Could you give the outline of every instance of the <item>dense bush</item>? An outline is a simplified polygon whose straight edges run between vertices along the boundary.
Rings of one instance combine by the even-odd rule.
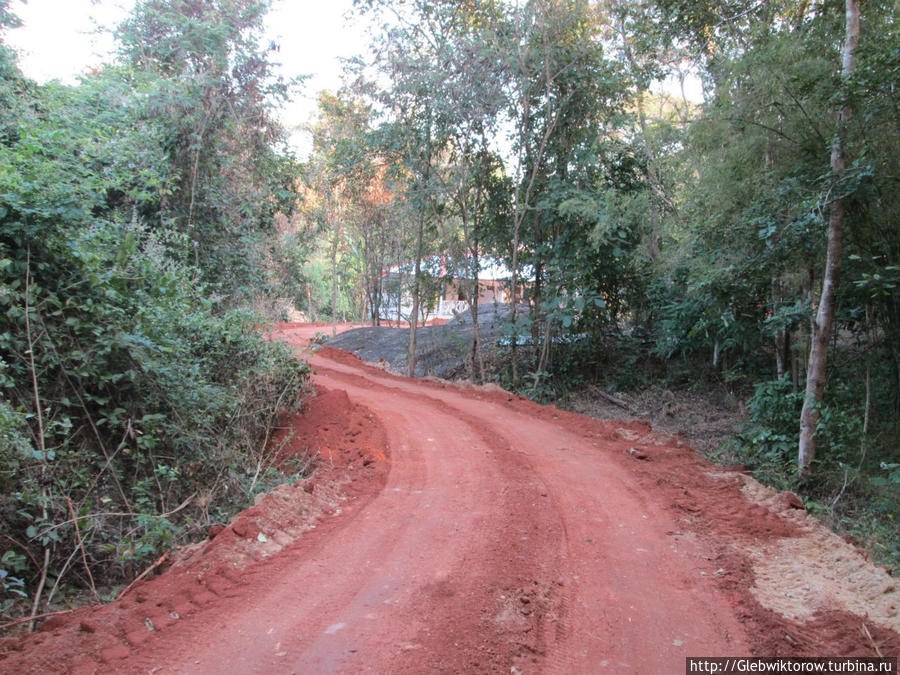
[[[308,369],[281,345],[266,341],[260,329],[264,319],[244,307],[271,285],[266,237],[275,231],[275,214],[289,214],[293,198],[288,179],[294,160],[279,151],[281,139],[268,116],[267,61],[252,48],[265,4],[245,10],[233,5],[147,2],[140,2],[128,30],[169,25],[173,41],[185,26],[210,30],[218,36],[216,58],[209,62],[204,44],[177,74],[155,62],[115,66],[85,78],[79,86],[36,85],[20,75],[11,52],[0,43],[0,504],[0,612],[22,611],[26,600],[36,608],[70,589],[104,587],[127,578],[145,561],[247,505],[269,470],[263,447],[280,409],[298,405],[307,385]],[[216,113],[216,127],[196,133],[185,126]],[[12,19],[0,0],[0,36]],[[257,65],[251,72],[238,68],[247,58]],[[254,152],[241,142],[250,133]]]
[[[113,579],[130,572],[130,564],[247,503],[249,484],[247,468],[256,466],[263,438],[280,405],[296,405],[304,390],[307,372],[285,349],[262,339],[257,316],[240,309],[217,314],[189,271],[172,262],[162,236],[137,225],[98,220],[86,227],[74,222],[68,228],[50,213],[18,207],[8,193],[4,195],[3,235],[0,240],[2,274],[0,352],[0,431],[8,442],[0,446],[2,496],[0,523],[6,540],[26,559],[11,558],[31,594],[42,571],[41,549],[48,549],[51,575],[62,576],[77,544],[72,519],[75,510],[89,563],[103,569],[100,578]],[[172,516],[168,515],[187,499],[188,505]]]

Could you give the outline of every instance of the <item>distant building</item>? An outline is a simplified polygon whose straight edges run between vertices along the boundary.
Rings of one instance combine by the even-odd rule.
[[[419,318],[426,319],[435,318],[442,319],[453,318],[454,312],[463,313],[469,309],[463,282],[468,279],[470,283],[473,278],[473,268],[471,255],[463,259],[444,254],[429,256],[421,260],[422,290],[422,308]],[[408,321],[412,311],[412,281],[415,269],[415,261],[387,268],[380,277],[381,298],[380,319],[397,320],[399,315],[402,321]],[[478,270],[479,305],[493,303],[509,303],[512,274],[503,262],[493,258],[483,257],[479,259]]]

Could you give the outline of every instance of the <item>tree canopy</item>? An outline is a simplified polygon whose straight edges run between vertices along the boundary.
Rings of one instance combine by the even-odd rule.
[[[458,248],[502,259],[512,272],[509,343],[492,372],[506,385],[543,400],[600,380],[614,387],[660,376],[672,386],[709,381],[747,402],[750,420],[738,443],[746,460],[796,481],[799,447],[818,446],[816,455],[801,450],[799,464],[807,488],[828,490],[829,468],[856,466],[869,472],[868,486],[888,485],[898,477],[892,443],[900,404],[900,358],[897,351],[897,99],[894,85],[900,54],[893,3],[817,2],[537,0],[520,3],[362,0],[355,5],[376,27],[370,61],[355,72],[354,86],[343,93],[370,111],[363,131],[368,153],[389,169],[395,222],[412,230],[383,260],[416,260]],[[429,296],[428,272],[417,268],[405,279],[413,298]],[[684,87],[691,78],[702,83],[703,100],[689,100]],[[477,337],[469,374],[489,378],[491,369],[476,369]]]

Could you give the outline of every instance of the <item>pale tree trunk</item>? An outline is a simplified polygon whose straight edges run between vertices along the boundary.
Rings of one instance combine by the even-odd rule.
[[[457,188],[459,210],[462,223],[464,259],[471,260],[471,264],[465,263],[462,274],[458,274],[461,278],[460,289],[463,293],[468,304],[473,325],[473,338],[467,361],[468,378],[473,382],[485,382],[485,371],[481,348],[481,339],[478,315],[480,290],[479,272],[480,262],[480,254],[478,234],[478,219],[483,205],[481,187],[477,188],[474,207],[474,218],[470,229],[469,212],[463,181]],[[473,282],[470,287],[466,282],[470,270]],[[479,182],[483,177],[483,165],[479,171]],[[482,135],[482,150],[485,144],[484,135]],[[481,380],[476,380],[476,367],[479,376]]]
[[[479,248],[477,238],[472,249],[473,255],[473,274],[474,282],[473,286],[474,290],[469,304],[473,323],[473,342],[470,357],[473,376],[477,365],[479,378],[477,382],[484,383],[486,380],[485,367],[481,347],[481,340],[479,320],[478,314],[479,310],[480,290],[479,271],[480,262],[479,257]]]
[[[398,329],[401,325],[402,319],[402,312],[401,307],[403,291],[403,284],[402,261],[398,265],[402,265],[398,269],[398,290],[397,299],[398,297],[397,306],[397,325]]]
[[[340,235],[340,219],[335,217],[333,223],[333,229],[334,233],[331,254],[332,278],[332,333],[335,337],[336,332],[338,309],[337,310],[338,294],[337,254]]]
[[[826,375],[827,352],[835,308],[835,293],[840,273],[845,207],[844,199],[838,191],[838,196],[831,202],[828,233],[825,271],[818,309],[811,326],[811,344],[808,364],[806,392],[801,418],[798,454],[798,468],[801,475],[810,475],[816,452],[815,434],[819,418],[819,409],[823,399]],[[859,41],[860,23],[858,0],[846,0],[846,31],[845,42],[842,52],[842,78],[846,80],[855,69],[855,51]],[[846,163],[844,134],[852,111],[845,102],[840,109],[837,136],[832,148],[831,159],[833,189],[840,191],[839,181]]]
[[[548,318],[544,323],[543,340],[539,359],[536,366],[536,370],[534,378],[533,387],[536,391],[546,370],[549,366],[551,344],[552,340],[552,328],[550,320]]]
[[[511,338],[512,379],[515,384],[518,379],[517,354],[517,345],[518,339],[516,326],[518,297],[517,299],[518,275],[517,271],[518,263],[518,251],[520,236],[520,230],[521,220],[518,214],[518,209],[520,205],[517,204],[517,209],[514,221],[511,262],[510,315],[513,327]]]
[[[471,270],[473,280],[471,286],[467,285],[465,279],[462,280],[460,286],[468,303],[473,326],[473,339],[469,352],[467,369],[469,378],[473,382],[479,381],[483,383],[485,379],[485,372],[484,363],[481,351],[481,338],[478,314],[479,308],[480,285],[479,274],[479,247],[477,237],[470,246],[470,237],[465,214],[463,218],[464,240],[464,248],[471,257],[472,263],[470,268],[468,262],[464,267],[466,273]],[[476,372],[480,379],[476,381]]]
[[[473,324],[473,339],[466,362],[467,366],[467,376],[471,382],[475,382],[475,368],[479,339],[477,307],[479,289],[478,282],[478,269],[477,246],[473,247],[471,243],[467,196],[465,192],[465,175],[460,177],[460,184],[456,187],[458,208],[461,221],[463,237],[463,257],[464,263],[461,268],[458,263],[453,266],[455,270],[455,276],[459,279],[458,288],[468,305]],[[471,286],[468,282],[470,271],[474,280]],[[471,152],[466,148],[464,154]],[[454,309],[454,315],[460,318]],[[475,213],[478,209],[476,200]],[[468,263],[471,257],[472,264]]]
[[[423,245],[424,229],[426,213],[425,202],[431,176],[431,154],[432,146],[431,125],[429,120],[426,130],[425,161],[423,175],[420,185],[420,198],[417,237],[416,242],[416,258],[414,274],[412,315],[410,319],[410,330],[408,362],[408,377],[415,378],[417,328],[420,308],[421,278],[421,262],[423,255]]]
[[[416,354],[416,345],[418,318],[420,306],[420,284],[423,234],[424,230],[424,222],[425,216],[424,209],[422,209],[419,216],[419,225],[417,234],[416,251],[416,257],[413,287],[412,309],[410,319],[410,332],[408,352],[408,377],[415,378]]]

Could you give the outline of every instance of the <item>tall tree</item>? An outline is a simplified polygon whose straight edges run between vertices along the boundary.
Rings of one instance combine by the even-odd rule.
[[[827,354],[835,310],[835,299],[842,260],[845,217],[845,204],[841,182],[846,166],[846,135],[852,110],[845,96],[839,111],[837,129],[831,152],[832,190],[836,193],[830,204],[825,268],[821,294],[816,315],[811,327],[812,335],[807,374],[806,393],[801,414],[798,454],[798,466],[802,475],[811,472],[816,453],[815,436],[825,389]],[[860,10],[857,0],[845,0],[845,37],[842,53],[841,78],[846,81],[851,77],[856,67],[856,52],[860,38]]]
[[[405,198],[415,215],[415,236],[408,365],[407,372],[410,377],[415,376],[417,331],[422,300],[423,282],[422,259],[425,254],[426,229],[434,225],[434,219],[438,215],[435,166],[445,155],[449,137],[449,109],[453,102],[445,98],[441,69],[436,67],[453,25],[461,13],[459,6],[448,2],[435,3],[419,0],[397,7],[382,0],[371,0],[365,5],[383,20],[381,31],[375,46],[377,66],[386,79],[387,86],[376,95],[388,116],[383,128],[384,152],[393,156],[407,175]]]
[[[600,23],[590,2],[527,2],[516,23],[522,33],[511,63],[515,95],[511,102],[517,129],[514,209],[511,256],[516,276],[522,256],[534,273],[530,285],[532,336],[539,347],[533,373],[533,385],[536,390],[551,360],[554,331],[572,328],[581,318],[596,317],[607,307],[602,292],[614,299],[617,293],[607,285],[619,274],[617,258],[629,247],[629,235],[620,223],[611,223],[599,247],[588,236],[603,219],[605,195],[612,185],[633,172],[634,163],[616,138],[625,120],[622,114],[628,91],[620,66],[604,53]]]
[[[134,80],[147,91],[145,115],[160,124],[171,165],[171,192],[162,196],[160,220],[172,223],[189,237],[191,250],[186,255],[208,281],[232,298],[253,295],[263,260],[263,236],[275,232],[275,213],[291,214],[296,200],[295,184],[297,168],[286,145],[286,136],[273,111],[290,93],[290,85],[275,74],[271,56],[275,46],[261,44],[264,18],[271,2],[243,0],[140,0],[118,30],[122,59],[132,67]]]

